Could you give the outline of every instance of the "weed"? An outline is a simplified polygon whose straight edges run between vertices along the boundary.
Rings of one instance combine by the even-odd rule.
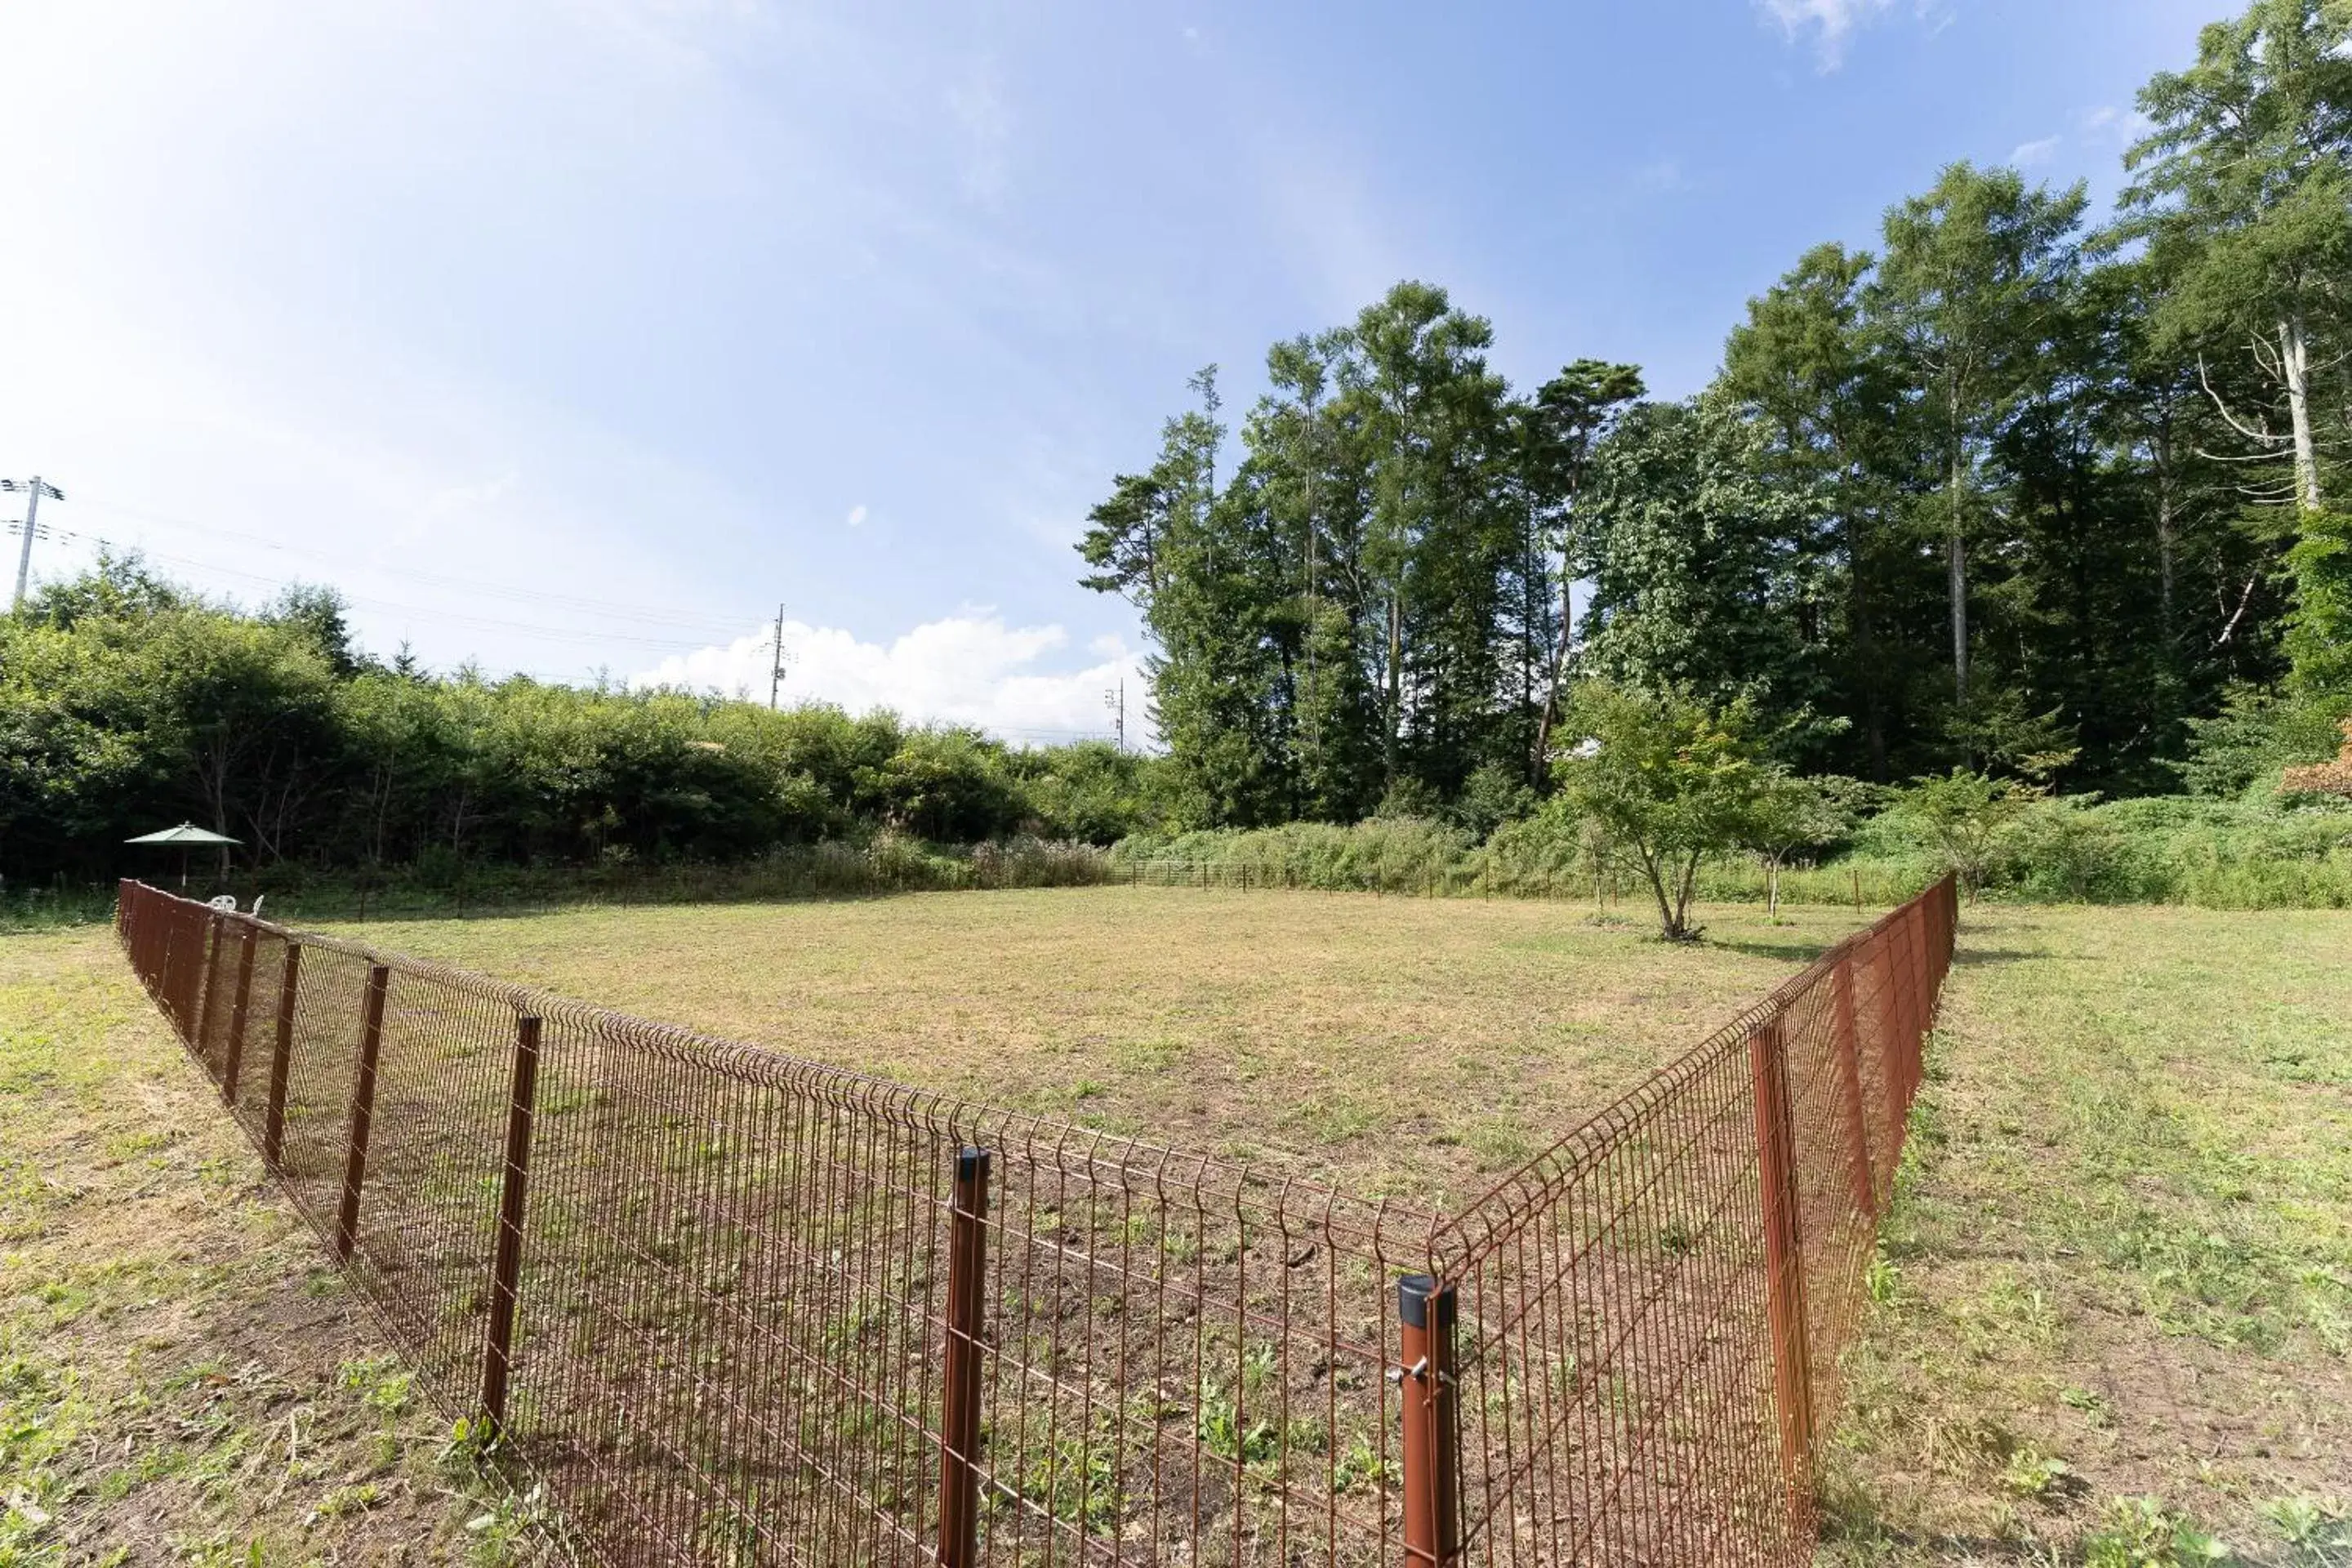
[[[2042,1452],[2030,1444],[2022,1444],[2011,1453],[1999,1478],[2000,1485],[2010,1492],[2031,1499],[2047,1500],[2063,1494],[2078,1485],[2076,1471],[2063,1459]]]
[[[2256,1510],[2294,1551],[2314,1562],[2329,1562],[2338,1553],[2352,1553],[2352,1512],[2342,1499],[2332,1496],[2308,1496],[2296,1494],[2265,1500],[2256,1504]]]
[[[2085,1536],[2083,1547],[2085,1568],[2192,1568],[2222,1561],[2230,1555],[2228,1546],[2151,1497],[2113,1499],[2098,1528]]]
[[[1058,1520],[1085,1526],[1089,1531],[1101,1531],[1115,1524],[1121,1511],[1121,1494],[1116,1465],[1116,1445],[1107,1423],[1097,1433],[1061,1436],[1019,1467],[1021,1494]]]
[[[360,1393],[361,1403],[368,1409],[389,1418],[404,1413],[413,1404],[413,1374],[401,1369],[396,1356],[383,1355],[343,1362],[338,1372],[338,1386]]]
[[[1334,1492],[1344,1495],[1362,1487],[1373,1485],[1395,1485],[1401,1480],[1401,1467],[1395,1458],[1383,1459],[1369,1437],[1360,1433],[1350,1438],[1333,1468],[1331,1483]]]
[[[2081,1413],[2095,1426],[2105,1427],[2113,1424],[2112,1411],[2105,1396],[2095,1392],[2070,1385],[2060,1392],[2059,1398],[2063,1404]]]
[[[1275,1422],[1255,1406],[1245,1410],[1223,1389],[1213,1383],[1204,1383],[1199,1394],[1197,1431],[1200,1439],[1211,1454],[1225,1461],[1249,1465],[1270,1460],[1277,1455],[1280,1433]]]
[[[336,1520],[372,1510],[383,1500],[380,1488],[373,1481],[334,1488],[324,1496],[311,1516],[315,1520]]]

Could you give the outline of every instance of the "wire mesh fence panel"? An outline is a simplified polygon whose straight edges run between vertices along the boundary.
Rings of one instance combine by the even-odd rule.
[[[1811,1551],[1814,1466],[1950,951],[1956,907],[1948,880],[1848,942],[1454,1217],[1362,1198],[1316,1183],[983,1109],[206,908],[126,882],[117,928],[135,973],[446,1412],[480,1415],[544,1481],[584,1545],[608,1563],[986,1564],[1797,1563]]]
[[[1507,1182],[1461,1228],[1466,1250],[1440,1263],[1462,1283],[1463,1540],[1468,1560],[1491,1563],[1736,1561],[1748,1546],[1757,1561],[1778,1561],[1778,1476],[1769,1382],[1754,1117],[1748,1056],[1734,1039],[1694,1056]]]
[[[1352,1563],[1377,1558],[1396,1462],[1383,1411],[1381,1279],[1416,1258],[1433,1220],[1089,1134],[982,1112],[623,1019],[551,1013],[532,1164],[531,1240],[511,1428],[576,1516],[646,1543],[643,1560],[927,1562],[939,1548],[943,1463],[971,1467],[971,1561]],[[946,1430],[956,1173],[967,1148],[989,1151],[985,1208],[963,1220],[980,1237],[973,1382],[977,1445],[967,1453]]]
[[[231,1093],[226,1096],[236,1121],[258,1145],[268,1122],[277,1066],[279,1021],[287,996],[287,968],[295,945],[280,931],[249,921],[245,922],[254,947],[246,1006],[239,1020],[235,1044],[239,1069]]]

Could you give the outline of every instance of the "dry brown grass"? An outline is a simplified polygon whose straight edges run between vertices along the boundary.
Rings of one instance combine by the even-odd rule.
[[[1391,1194],[1455,1202],[1525,1158],[1738,1012],[1853,926],[1851,911],[1804,910],[1772,926],[1752,907],[1710,910],[1707,945],[1673,948],[1655,941],[1631,903],[1596,925],[1588,905],[1108,888],[790,905],[578,910],[541,917],[341,928],[373,943],[494,973],[632,1012],[992,1104],[1234,1157],[1292,1154],[1312,1170]]]

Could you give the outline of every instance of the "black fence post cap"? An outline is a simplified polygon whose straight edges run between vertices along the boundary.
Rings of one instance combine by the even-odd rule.
[[[1402,1276],[1399,1281],[1399,1316],[1405,1325],[1418,1329],[1451,1326],[1455,1317],[1455,1288],[1450,1284],[1441,1287],[1433,1277],[1422,1274]],[[1429,1309],[1433,1300],[1436,1306],[1435,1321],[1433,1325]]]

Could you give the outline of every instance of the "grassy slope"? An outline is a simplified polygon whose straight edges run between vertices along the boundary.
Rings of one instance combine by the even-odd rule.
[[[2352,928],[2344,913],[2229,915],[2176,910],[2004,909],[1971,910],[1912,1167],[1873,1285],[1885,1301],[1857,1362],[1836,1487],[1840,1555],[1864,1560],[2006,1558],[2053,1548],[2100,1563],[2195,1557],[2211,1535],[2241,1554],[2280,1561],[2352,1561],[2352,1531],[2340,1515],[2352,1486]]]
[[[448,1446],[449,1429],[422,1410],[406,1377],[286,1205],[260,1180],[257,1162],[125,972],[106,932],[89,931],[0,939],[0,1568],[68,1563],[309,1564],[520,1561],[519,1505],[501,1500]]]

